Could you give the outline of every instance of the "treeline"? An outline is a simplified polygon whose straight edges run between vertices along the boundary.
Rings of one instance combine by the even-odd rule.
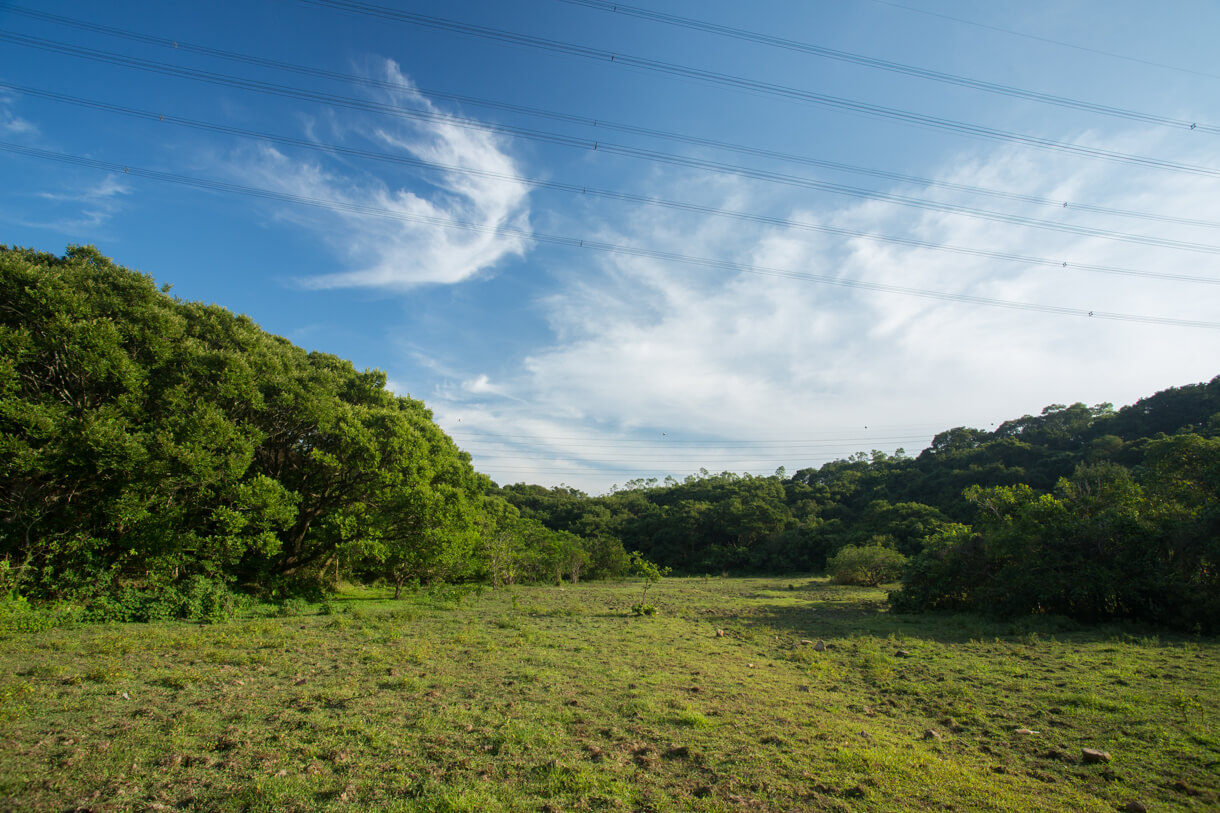
[[[1081,619],[1138,618],[1190,628],[1220,630],[1220,379],[1168,390],[1116,411],[1109,405],[1055,405],[988,430],[960,427],[941,432],[918,457],[874,451],[794,473],[762,477],[702,471],[681,481],[636,480],[604,497],[589,497],[573,489],[517,484],[499,490],[522,514],[552,527],[596,538],[616,538],[660,564],[688,574],[812,572],[840,565],[855,567],[862,582],[882,572],[903,572],[904,588],[892,596],[896,608],[910,611],[947,608],[1004,614],[1056,613]]]
[[[117,266],[90,247],[71,247],[64,257],[0,246],[0,595],[75,602],[110,618],[189,614],[234,586],[272,598],[320,591],[339,578],[386,582],[397,587],[413,582],[558,578],[621,571],[627,556],[604,540],[588,551],[575,535],[542,527],[490,492],[492,484],[436,425],[422,402],[387,392],[384,373],[357,370],[346,360],[302,349],[219,307],[177,300],[144,275]]]
[[[1008,614],[1053,613],[1084,619],[1137,618],[1211,631],[1220,629],[1220,379],[1161,392],[1128,407],[1057,405],[988,430],[960,427],[941,432],[917,457],[872,451],[822,465],[763,477],[701,471],[682,480],[638,480],[595,498],[572,488],[492,484],[436,425],[422,402],[387,392],[384,376],[323,353],[310,353],[221,308],[177,300],[144,275],[116,266],[92,248],[71,247],[64,256],[0,247],[0,596],[67,603],[104,618],[192,616],[223,604],[233,590],[273,599],[324,591],[341,580],[386,583],[397,590],[415,583],[556,581],[619,576],[645,561],[686,574],[808,573],[830,568],[840,579],[874,582],[903,576],[892,603],[901,610],[960,609]]]

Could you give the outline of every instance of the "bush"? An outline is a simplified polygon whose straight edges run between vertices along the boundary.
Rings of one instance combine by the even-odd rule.
[[[913,613],[935,610],[963,611],[975,609],[975,590],[989,578],[987,562],[981,544],[968,525],[950,524],[927,537],[922,551],[910,559],[905,569],[902,589],[890,593],[889,600],[894,611]]]
[[[896,581],[901,575],[906,558],[896,550],[878,545],[869,545],[860,547],[849,545],[843,548],[827,562],[828,570],[836,583],[876,586],[884,582]]]
[[[214,623],[233,618],[248,600],[245,596],[236,594],[223,582],[203,576],[194,576],[180,583],[138,588],[133,585],[111,586],[104,592],[94,595],[85,602],[81,620],[88,622],[156,622],[175,618]]]
[[[0,598],[0,632],[40,632],[75,620],[67,613],[36,607],[30,604],[24,597],[12,593],[6,598]]]
[[[235,594],[222,582],[196,575],[182,586],[181,593],[183,597],[177,616],[197,621],[204,621],[213,623],[230,619],[237,613],[242,597]]]
[[[281,617],[293,617],[302,616],[308,614],[310,607],[309,602],[298,596],[293,596],[286,599],[279,603],[277,609],[277,614]]]

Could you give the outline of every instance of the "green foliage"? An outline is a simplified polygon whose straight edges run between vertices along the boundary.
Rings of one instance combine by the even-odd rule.
[[[47,608],[34,606],[22,596],[10,596],[0,600],[0,633],[31,633],[51,629],[77,620],[79,613],[70,608]]]
[[[941,529],[926,539],[922,551],[907,562],[903,575],[903,587],[898,591],[890,594],[889,599],[894,610],[900,612],[916,612],[928,610],[966,610],[976,608],[974,592],[987,571],[981,548],[968,525],[951,524]]]
[[[1055,614],[1077,619],[1140,618],[1210,631],[1220,618],[1220,380],[1163,391],[1116,412],[1110,405],[1056,404],[988,431],[960,426],[942,433],[916,458],[874,450],[787,475],[782,467],[769,477],[701,471],[684,479],[637,480],[596,499],[570,487],[494,486],[438,427],[423,403],[387,392],[383,373],[360,370],[329,354],[307,352],[220,307],[176,300],[144,275],[117,266],[91,247],[69,247],[64,256],[0,247],[0,496],[0,593],[9,596],[5,625],[58,624],[74,620],[224,619],[234,615],[239,589],[279,602],[294,596],[315,601],[344,578],[404,587],[448,582],[555,583],[621,577],[644,561],[686,573],[810,572],[860,555],[908,557],[904,588],[893,596],[896,609],[971,608],[1010,615]],[[20,597],[42,607],[70,608],[49,616],[27,610]]]
[[[180,619],[213,623],[229,620],[251,603],[247,597],[235,593],[223,582],[202,576],[195,576],[180,583],[141,587],[128,584],[101,589],[82,606],[81,620],[96,622],[147,622]]]
[[[934,535],[906,570],[903,589],[891,598],[897,610],[972,609],[1010,617],[1029,614],[1056,615],[1088,621],[1122,618],[1144,619],[1190,628],[1215,629],[1220,617],[1215,568],[1220,552],[1216,545],[1213,471],[1220,470],[1220,443],[1185,434],[1149,443],[1142,485],[1128,469],[1109,461],[1080,465],[1071,477],[1061,478],[1053,493],[1041,494],[1027,485],[969,489],[965,495],[978,508],[972,529],[958,526]]]
[[[603,497],[589,498],[574,489],[515,485],[498,494],[552,530],[618,536],[624,547],[684,574],[821,571],[842,549],[881,546],[907,557],[905,587],[893,595],[894,607],[905,610],[967,608],[1013,616],[1054,614],[1074,619],[1144,618],[1187,628],[1213,629],[1220,618],[1220,499],[1215,449],[1220,435],[1220,378],[1209,382],[1165,391],[1116,411],[1109,404],[1056,404],[988,430],[959,427],[941,432],[917,459],[875,450],[799,471],[789,478],[700,472],[683,480],[635,480]]]
[[[642,591],[640,601],[631,608],[636,615],[653,615],[656,611],[655,607],[647,603],[647,592],[671,572],[671,568],[660,566],[646,559],[638,552],[631,552],[630,557],[630,573],[643,579]]]
[[[302,598],[297,596],[293,596],[285,599],[278,604],[276,614],[280,617],[296,617],[305,615],[310,612],[310,606],[309,602]]]
[[[386,392],[384,376],[322,353],[309,353],[220,308],[176,300],[157,288],[150,278],[115,265],[92,248],[71,247],[63,257],[0,247],[0,414],[0,561],[5,562],[4,587],[36,600],[70,599],[84,605],[87,619],[146,620],[177,616],[213,620],[232,615],[229,584],[274,585],[273,594],[322,588],[335,578],[341,551],[351,567],[398,582],[466,577],[477,545],[474,521],[487,480],[474,473],[467,457],[437,428],[422,403]]]
[[[827,568],[836,583],[876,586],[885,582],[897,581],[907,558],[892,548],[874,544],[861,546],[849,545],[843,548],[828,561]]]

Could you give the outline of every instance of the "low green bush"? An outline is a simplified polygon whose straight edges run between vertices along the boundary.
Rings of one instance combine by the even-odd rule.
[[[177,619],[214,623],[231,619],[250,603],[250,598],[234,592],[222,581],[202,576],[195,576],[178,583],[150,586],[121,585],[113,586],[88,598],[84,603],[80,620],[88,622],[150,622]]]
[[[861,546],[849,545],[843,548],[827,562],[828,570],[836,583],[875,586],[887,582],[895,581],[900,578],[906,558],[896,550],[878,545]]]

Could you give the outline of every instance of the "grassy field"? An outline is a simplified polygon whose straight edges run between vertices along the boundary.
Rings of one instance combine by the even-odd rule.
[[[0,642],[0,808],[15,810],[338,810],[533,811],[612,810],[774,811],[1015,810],[1115,811],[1137,801],[1149,810],[1215,810],[1220,803],[1220,642],[1141,629],[1077,627],[1049,619],[1013,626],[970,617],[890,616],[881,590],[840,587],[815,579],[713,579],[667,579],[647,597],[661,609],[653,618],[630,615],[640,587],[632,583],[505,589],[459,599],[419,594],[397,603],[371,592],[349,593],[322,614],[244,619],[215,625],[178,623],[85,626],[5,636]],[[1087,763],[1082,748],[1108,751],[1109,761]]]

